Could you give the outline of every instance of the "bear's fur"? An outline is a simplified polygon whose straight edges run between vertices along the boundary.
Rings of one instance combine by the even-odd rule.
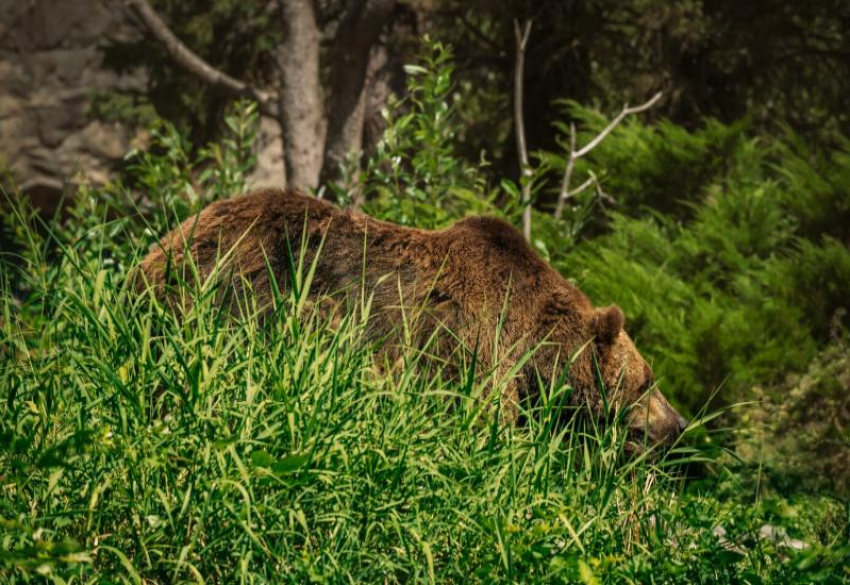
[[[575,356],[569,375],[574,389],[571,400],[601,413],[602,403],[596,378],[598,374],[612,393],[608,401],[621,406],[640,405],[629,413],[629,427],[643,432],[653,441],[669,442],[679,435],[685,422],[654,388],[652,371],[623,329],[624,315],[618,307],[594,308],[587,297],[540,258],[512,225],[498,219],[478,217],[464,219],[445,229],[436,231],[413,229],[379,221],[356,211],[339,209],[325,201],[289,190],[262,190],[228,200],[215,202],[164,237],[141,263],[136,283],[153,286],[159,295],[165,295],[170,276],[191,274],[182,267],[188,251],[202,280],[207,279],[224,256],[230,268],[217,270],[218,277],[239,275],[228,282],[236,293],[244,292],[244,282],[260,305],[272,304],[271,274],[282,291],[289,286],[292,261],[304,253],[307,263],[319,256],[310,295],[357,300],[362,290],[374,295],[369,326],[374,336],[385,336],[419,309],[419,341],[444,328],[477,353],[477,358],[484,367],[495,366],[494,352],[498,352],[499,368],[506,373],[527,350],[538,348],[522,373],[502,398],[507,413],[514,413],[516,403],[536,394],[538,380],[557,378],[556,364],[563,365]],[[491,342],[499,328],[498,347]]]

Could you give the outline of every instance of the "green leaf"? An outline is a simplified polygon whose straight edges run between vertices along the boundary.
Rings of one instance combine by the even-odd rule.
[[[404,69],[407,74],[412,75],[427,74],[428,70],[421,66],[413,64],[404,65]]]
[[[293,472],[301,468],[309,461],[309,455],[290,455],[274,462],[271,466],[271,469],[277,474],[281,475]]]
[[[259,451],[254,451],[251,455],[251,460],[252,466],[257,467],[264,467],[268,468],[272,466],[275,462],[274,458],[269,455],[264,449]]]

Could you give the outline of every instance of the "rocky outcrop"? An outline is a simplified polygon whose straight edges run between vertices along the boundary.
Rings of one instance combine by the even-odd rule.
[[[127,151],[134,132],[120,123],[98,121],[90,115],[91,104],[98,93],[117,92],[144,92],[147,86],[145,73],[139,70],[119,73],[103,66],[103,49],[111,43],[136,39],[139,33],[120,3],[100,0],[20,0],[0,3],[0,156],[11,171],[16,184],[39,205],[48,210],[69,183],[82,176],[94,182],[106,181],[113,163]]]
[[[149,89],[145,70],[118,71],[105,63],[107,48],[117,45],[127,46],[142,39],[143,31],[123,2],[116,0],[0,0],[0,171],[7,166],[19,190],[25,193],[46,213],[51,213],[67,188],[82,180],[100,184],[107,181],[114,166],[129,149],[134,138],[145,134],[119,122],[99,120],[92,113],[92,106],[98,96],[117,94],[143,94]],[[280,185],[283,181],[283,157],[279,125],[271,119],[263,119],[256,144],[258,165],[250,181],[255,185]]]

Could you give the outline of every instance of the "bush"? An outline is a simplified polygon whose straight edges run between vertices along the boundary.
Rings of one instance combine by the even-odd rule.
[[[764,405],[708,414],[693,424],[694,441],[665,456],[625,456],[620,428],[575,418],[564,424],[554,405],[569,386],[550,387],[521,427],[505,426],[482,398],[491,378],[468,367],[455,376],[410,349],[399,368],[386,368],[364,335],[364,315],[334,315],[334,326],[293,291],[276,297],[275,317],[262,322],[249,309],[240,321],[224,317],[205,290],[187,290],[198,300],[181,316],[128,289],[126,274],[157,236],[210,201],[244,191],[255,115],[245,104],[230,118],[231,139],[194,157],[185,139],[169,125],[156,126],[150,151],[131,153],[125,180],[101,189],[84,188],[72,202],[67,220],[36,229],[34,214],[18,205],[3,219],[21,254],[0,259],[0,575],[10,581],[92,581],[261,580],[323,581],[792,582],[848,582],[850,519],[845,503],[825,494],[814,473],[833,478],[832,494],[845,494],[847,344],[831,325],[850,296],[850,255],[844,242],[847,152],[808,154],[792,135],[778,142],[748,138],[741,127],[712,123],[692,133],[665,123],[655,128],[631,123],[614,132],[591,162],[620,204],[618,212],[585,219],[595,205],[580,200],[566,222],[535,213],[534,244],[567,276],[576,280],[597,304],[619,302],[630,317],[629,329],[676,402],[696,415],[715,394],[721,403],[764,398]],[[412,69],[411,103],[396,111],[383,147],[361,177],[368,210],[386,219],[436,228],[468,213],[495,213],[517,220],[516,185],[505,179],[494,189],[455,155],[448,102],[451,67],[446,48],[431,44],[423,69]],[[744,465],[708,450],[719,445],[735,446]],[[559,159],[542,155],[537,190]],[[735,434],[704,426],[711,420],[736,424]]]
[[[682,488],[681,465],[701,459],[693,449],[681,448],[668,459],[623,456],[624,435],[613,424],[601,429],[578,419],[561,424],[562,412],[551,407],[569,387],[553,387],[523,428],[506,427],[481,398],[491,380],[467,369],[458,379],[411,349],[398,369],[382,368],[364,334],[364,316],[344,315],[331,327],[293,292],[277,298],[275,317],[262,323],[250,312],[237,322],[223,315],[204,291],[187,290],[198,300],[181,315],[129,290],[121,265],[57,236],[58,262],[32,256],[45,273],[4,264],[4,281],[14,277],[28,282],[29,297],[21,307],[2,294],[0,337],[0,466],[2,470],[0,575],[12,581],[34,579],[163,581],[261,579],[384,581],[666,581],[809,580],[837,574],[849,551],[815,528],[822,519],[839,517],[840,510],[827,501],[813,519],[781,518],[776,524],[812,548],[800,553],[780,540],[757,538],[771,510]],[[113,248],[132,247],[144,225],[136,221],[125,225],[136,237],[112,233],[110,221],[89,229],[93,242],[111,238]]]
[[[665,121],[652,125],[643,124],[637,118],[629,118],[617,128],[614,135],[601,142],[588,156],[578,160],[575,170],[575,186],[583,182],[587,172],[593,170],[605,190],[613,196],[620,208],[636,212],[646,205],[667,213],[686,214],[691,203],[698,202],[706,189],[729,171],[730,166],[744,162],[742,148],[747,144],[754,152],[756,143],[746,137],[746,120],[729,126],[707,119],[701,128],[692,131]],[[565,117],[577,124],[577,144],[586,144],[610,122],[598,112],[567,100],[563,104]],[[538,153],[542,160],[553,169],[564,169],[569,151],[569,123],[557,120],[554,126],[560,130],[559,140],[560,151]],[[559,176],[551,180],[552,186],[560,186]]]
[[[755,398],[759,401],[759,407],[748,412],[744,419],[747,425],[737,444],[737,451],[742,460],[761,467],[769,483],[789,494],[803,490],[815,493],[828,493],[844,499],[850,498],[850,440],[847,430],[850,425],[850,346],[845,334],[820,352],[802,375],[791,375],[789,379],[773,388],[756,388]]]
[[[846,307],[850,296],[850,253],[846,245],[824,234],[840,232],[840,209],[850,201],[850,183],[839,183],[848,177],[841,166],[847,155],[841,152],[811,157],[809,165],[793,150],[793,136],[787,143],[741,138],[730,148],[725,132],[715,131],[729,155],[729,164],[690,198],[685,217],[663,213],[666,204],[637,199],[653,187],[639,183],[647,174],[632,176],[632,183],[610,179],[619,188],[605,187],[618,199],[628,204],[608,216],[602,235],[585,239],[577,248],[556,259],[557,265],[598,303],[620,302],[630,321],[629,328],[645,355],[651,356],[669,394],[690,413],[697,412],[722,385],[717,399],[726,403],[750,399],[753,385],[776,385],[789,373],[803,371],[826,341],[834,312]],[[639,137],[649,132],[633,123],[619,130],[602,144],[613,154],[614,165]],[[804,191],[801,178],[815,175],[829,177],[829,198],[823,195],[827,182]],[[691,138],[663,147],[664,152],[683,150]],[[648,164],[661,165],[660,158],[646,153],[636,156]],[[596,157],[595,164],[608,167],[603,150]],[[647,176],[664,177],[667,167],[661,166]],[[640,201],[648,205],[636,210],[627,202]],[[823,231],[811,232],[814,225],[834,227]],[[666,132],[667,140],[678,140],[675,133]]]

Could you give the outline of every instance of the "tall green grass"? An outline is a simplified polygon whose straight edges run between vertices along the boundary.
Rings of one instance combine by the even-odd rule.
[[[834,312],[845,302],[846,246],[847,145],[827,158],[791,141],[769,147],[742,136],[743,128],[708,124],[703,131],[627,124],[608,138],[591,162],[623,213],[611,217],[593,200],[579,201],[564,223],[535,212],[534,246],[597,301],[623,304],[639,346],[663,379],[664,391],[693,412],[719,391],[727,402],[753,399],[749,387],[813,364],[788,401],[781,381],[764,386],[773,410],[752,404],[731,417],[705,413],[673,453],[636,456],[625,453],[622,429],[561,408],[571,391],[566,380],[544,389],[540,402],[524,405],[526,423],[512,427],[499,418],[498,391],[506,382],[459,353],[448,365],[428,357],[428,348],[404,348],[398,363],[389,363],[366,333],[369,291],[363,291],[358,311],[327,314],[302,294],[311,267],[295,272],[302,280],[276,296],[273,314],[260,317],[249,293],[239,297],[238,319],[217,307],[215,286],[180,290],[194,302],[184,315],[130,289],[126,275],[160,234],[213,200],[242,192],[251,166],[256,109],[243,103],[228,119],[222,145],[196,151],[165,122],[153,128],[151,149],[128,154],[123,180],[96,190],[83,186],[64,208],[65,217],[45,223],[20,204],[4,207],[3,225],[14,246],[0,255],[0,582],[402,582],[829,582],[850,582],[850,505],[834,496],[818,495],[821,478],[809,477],[813,489],[804,493],[796,476],[840,464],[840,457],[807,464],[826,438],[847,437],[841,422],[843,345],[821,350]],[[371,212],[385,219],[434,228],[470,212],[519,216],[515,185],[505,178],[496,185],[454,154],[449,116],[451,62],[444,47],[434,45],[412,77],[409,110],[395,111],[386,140],[358,179]],[[722,448],[763,427],[771,432],[747,444],[751,456],[743,469]],[[541,173],[533,178],[535,194],[558,161],[541,155]],[[793,478],[772,448],[781,434],[781,453],[794,453]],[[780,494],[771,486],[778,474],[793,484]],[[807,444],[794,439],[808,424]],[[774,426],[754,421],[754,408]]]
[[[722,497],[710,483],[685,490],[686,468],[670,457],[629,457],[623,453],[623,436],[617,425],[596,425],[579,415],[564,423],[560,405],[570,389],[567,383],[545,389],[541,403],[528,406],[526,425],[504,425],[486,392],[499,381],[469,365],[453,376],[417,349],[405,350],[401,366],[388,366],[365,333],[367,311],[324,316],[293,287],[277,296],[273,315],[259,318],[247,295],[238,320],[220,311],[212,287],[184,291],[195,300],[185,315],[129,290],[125,273],[138,252],[129,243],[144,223],[100,221],[68,240],[61,233],[32,229],[26,212],[17,207],[18,255],[3,260],[0,338],[0,578],[13,582],[45,578],[57,582],[287,581],[430,582],[602,581],[669,582],[814,579],[820,576],[848,577],[841,562],[841,534],[820,534],[811,520],[784,523],[810,547],[800,552],[757,534],[772,517],[751,493],[737,499]],[[818,517],[840,525],[840,510],[825,504]],[[698,458],[687,448],[680,449],[686,460]]]

